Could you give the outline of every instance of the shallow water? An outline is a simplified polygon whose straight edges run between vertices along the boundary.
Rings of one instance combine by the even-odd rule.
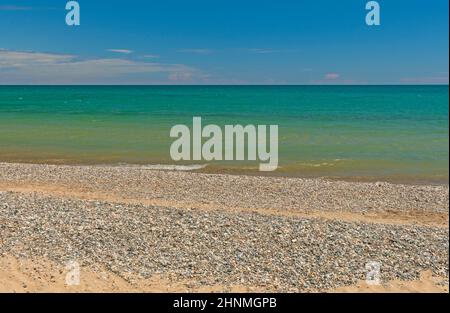
[[[192,116],[201,116],[203,125],[213,123],[222,127],[226,124],[279,124],[280,167],[273,175],[316,177],[320,176],[413,182],[448,183],[449,133],[448,86],[198,86],[106,87],[18,87],[2,86],[0,90],[0,162],[20,162],[70,164],[137,164],[150,166],[169,165],[204,164],[200,161],[176,163],[170,159],[169,149],[173,140],[169,136],[170,128],[176,124],[192,125]],[[214,162],[200,170],[208,172],[257,173],[259,162]]]

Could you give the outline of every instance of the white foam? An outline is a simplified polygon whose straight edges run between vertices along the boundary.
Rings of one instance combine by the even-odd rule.
[[[197,170],[205,168],[208,164],[203,164],[183,165],[179,165],[159,164],[152,164],[148,165],[138,166],[142,169],[157,170],[163,170],[182,171],[190,171]]]

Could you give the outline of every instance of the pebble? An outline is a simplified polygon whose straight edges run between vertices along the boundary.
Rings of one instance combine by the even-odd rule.
[[[8,192],[0,194],[0,255],[23,256],[29,258],[39,258],[46,257],[61,264],[74,259],[81,264],[101,266],[115,273],[133,273],[148,279],[157,273],[173,281],[188,280],[194,284],[213,285],[218,283],[229,287],[242,284],[271,291],[299,292],[304,291],[327,291],[342,286],[354,284],[366,277],[366,263],[375,261],[382,264],[382,281],[395,279],[410,280],[417,279],[421,271],[430,270],[435,274],[448,280],[449,229],[418,226],[353,223],[320,219],[277,216],[246,212],[209,211],[207,215],[199,210],[184,211],[180,209],[138,205],[113,204],[109,202],[62,199],[56,197]]]

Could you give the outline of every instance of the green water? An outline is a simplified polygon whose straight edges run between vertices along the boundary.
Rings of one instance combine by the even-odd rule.
[[[191,125],[193,116],[201,116],[204,124],[279,124],[279,151],[280,168],[273,174],[312,177],[320,176],[391,181],[448,183],[449,131],[449,86],[227,86],[77,87],[18,87],[2,86],[0,90],[0,162],[21,162],[66,164],[178,164],[170,159],[169,148],[173,140],[169,136],[170,127],[180,123]],[[211,162],[203,171],[210,172],[257,173],[258,162]],[[206,162],[196,161],[184,163],[198,164]]]

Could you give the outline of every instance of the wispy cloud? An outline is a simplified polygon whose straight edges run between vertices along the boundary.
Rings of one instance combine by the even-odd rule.
[[[190,49],[181,49],[177,51],[185,53],[199,54],[204,55],[211,54],[213,51],[210,49],[194,49],[188,48]]]
[[[151,62],[143,62],[114,58],[106,58],[82,59],[73,55],[68,55],[47,53],[1,50],[0,53],[0,84],[73,84],[130,83],[152,83],[153,80],[163,78],[167,81],[187,80],[196,76],[199,71],[191,67],[181,64],[166,64]]]
[[[340,74],[336,73],[329,73],[325,74],[324,78],[327,80],[336,80],[340,78]]]
[[[108,49],[105,51],[116,53],[125,54],[129,54],[133,53],[133,50],[123,49]]]
[[[280,50],[272,49],[256,48],[249,48],[251,49],[246,49],[250,52],[260,54],[268,54],[280,52]]]
[[[323,75],[323,78],[315,80],[311,80],[307,83],[309,84],[316,85],[366,85],[370,83],[364,80],[358,80],[342,77],[342,75],[338,73],[334,72],[330,72]]]
[[[53,54],[36,52],[22,51],[12,51],[4,49],[0,49],[0,68],[9,67],[21,68],[27,65],[33,64],[38,65],[55,64],[72,60],[75,56],[71,55]]]
[[[9,5],[0,5],[0,11],[25,11],[32,10],[32,7],[25,6]]]
[[[190,81],[193,77],[193,73],[191,72],[177,72],[169,74],[168,78],[170,81],[177,82],[186,82]]]
[[[161,58],[159,57],[161,56],[152,54],[149,54],[141,56],[144,58],[148,58],[152,59],[157,58]]]

